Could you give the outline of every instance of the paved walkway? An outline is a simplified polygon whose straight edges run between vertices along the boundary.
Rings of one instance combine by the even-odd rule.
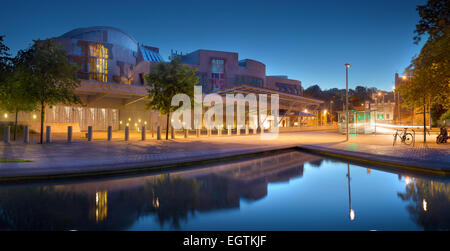
[[[354,153],[369,153],[378,157],[401,158],[412,163],[419,163],[425,168],[439,164],[439,168],[450,167],[450,145],[435,145],[433,135],[428,145],[418,144],[414,148],[401,145],[392,146],[392,136],[386,135],[372,136],[372,135],[352,137],[349,142],[344,142],[345,136],[332,132],[301,132],[297,133],[283,133],[275,140],[262,140],[259,135],[249,136],[236,136],[208,137],[157,141],[152,139],[145,141],[134,140],[127,142],[117,140],[110,142],[102,140],[92,142],[58,143],[40,145],[36,144],[25,145],[21,143],[14,143],[7,145],[0,143],[0,158],[8,158],[33,160],[29,163],[0,163],[0,179],[16,177],[27,177],[36,176],[49,177],[61,175],[98,174],[106,172],[120,172],[145,168],[158,168],[163,165],[181,165],[186,162],[203,161],[245,154],[249,154],[272,150],[282,149],[299,146],[313,146]]]

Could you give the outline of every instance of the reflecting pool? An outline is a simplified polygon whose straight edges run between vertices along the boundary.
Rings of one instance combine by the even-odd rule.
[[[450,228],[450,180],[445,178],[421,176],[384,169],[380,167],[368,167],[292,150],[195,167],[164,173],[114,177],[99,179],[62,180],[42,183],[0,184],[0,230],[284,230],[433,230]]]

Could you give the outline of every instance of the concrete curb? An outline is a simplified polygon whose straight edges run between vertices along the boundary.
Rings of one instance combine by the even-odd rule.
[[[196,154],[190,153],[187,155],[173,154],[178,156],[171,158],[169,157],[164,159],[156,160],[155,159],[142,161],[115,163],[100,163],[89,165],[73,165],[58,169],[59,168],[38,169],[30,171],[30,169],[16,172],[10,175],[0,175],[0,182],[22,181],[37,180],[54,179],[75,178],[112,175],[132,173],[152,172],[169,170],[183,168],[190,166],[215,162],[235,159],[279,151],[291,149],[295,149],[297,145],[284,145],[278,146],[261,147],[235,150],[216,151]]]
[[[428,161],[409,159],[399,157],[380,155],[361,152],[350,151],[330,148],[317,146],[313,145],[300,145],[296,148],[304,151],[337,158],[351,160],[359,162],[368,163],[374,165],[378,165],[396,168],[397,169],[402,169],[416,172],[432,174],[436,174],[442,176],[450,176],[450,169],[445,163],[432,161]]]

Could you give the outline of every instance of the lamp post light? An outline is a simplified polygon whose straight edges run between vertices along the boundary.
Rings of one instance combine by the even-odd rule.
[[[345,106],[346,114],[346,141],[350,140],[349,139],[349,120],[348,103],[348,70],[351,66],[352,65],[348,64],[349,63],[345,64],[346,68],[346,102]]]

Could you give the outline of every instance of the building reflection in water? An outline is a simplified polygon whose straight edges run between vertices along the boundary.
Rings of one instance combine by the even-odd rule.
[[[119,230],[128,229],[144,216],[153,216],[161,226],[167,225],[178,229],[182,222],[187,222],[192,216],[202,212],[210,212],[222,209],[240,208],[242,199],[250,202],[263,199],[267,196],[269,182],[287,182],[294,178],[304,177],[304,163],[311,163],[310,167],[317,172],[323,172],[316,169],[326,161],[321,157],[296,151],[288,151],[259,157],[233,161],[158,175],[112,178],[88,181],[62,181],[52,184],[7,184],[0,186],[0,230]],[[448,183],[418,178],[405,178],[406,191],[397,195],[403,200],[409,202],[408,211],[416,223],[426,229],[448,229],[450,225],[450,187]],[[351,180],[357,178],[359,167],[354,168],[352,174],[348,163],[347,170],[349,217],[353,221],[356,217],[352,205],[351,189],[357,184]],[[319,187],[315,187],[307,193],[319,196],[324,192],[331,192]],[[298,214],[286,217],[302,217]],[[360,187],[356,188],[359,192],[364,188]],[[359,196],[358,200],[367,199]],[[304,199],[301,203],[309,203]]]
[[[108,192],[106,191],[99,191],[101,192],[96,192],[95,197],[95,218],[96,222],[100,222],[106,219],[108,210],[107,199]]]
[[[23,184],[2,186],[0,190],[0,229],[19,230],[67,230],[71,229],[84,230],[117,230],[129,228],[138,218],[155,213],[161,226],[168,223],[175,228],[179,227],[180,221],[185,221],[197,211],[200,212],[221,209],[240,208],[240,199],[257,200],[264,198],[267,194],[267,185],[272,182],[283,182],[303,175],[303,166],[305,162],[312,162],[319,163],[323,158],[295,151],[288,151],[252,159],[234,161],[227,163],[166,174],[140,177],[130,177],[89,182],[67,183],[51,185],[34,184],[30,185]]]

